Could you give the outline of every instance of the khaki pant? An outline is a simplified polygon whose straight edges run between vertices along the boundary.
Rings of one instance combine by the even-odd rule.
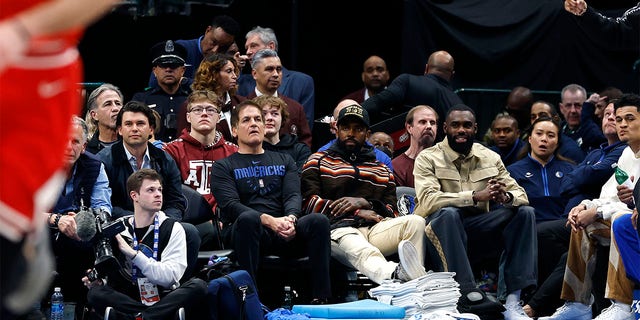
[[[385,256],[397,253],[398,244],[403,240],[408,240],[414,244],[418,253],[418,259],[424,264],[425,219],[416,215],[408,215],[394,218],[388,218],[370,227],[363,227],[359,228],[347,227],[338,228],[331,231],[331,253],[333,257],[345,265],[350,266],[360,271],[371,280],[379,284],[384,280],[390,279],[398,264],[397,262],[388,261]]]
[[[592,288],[592,277],[596,263],[596,255],[597,245],[610,246],[606,289],[605,298],[619,301],[623,303],[630,304],[632,300],[633,283],[626,277],[626,272],[619,255],[618,247],[611,235],[611,224],[618,215],[614,215],[610,222],[600,219],[579,232],[572,232],[570,242],[562,289],[561,298],[568,301],[574,301],[589,305]]]

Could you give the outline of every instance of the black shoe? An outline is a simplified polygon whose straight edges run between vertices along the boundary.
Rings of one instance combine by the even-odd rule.
[[[480,289],[475,288],[473,289],[461,290],[461,296],[458,302],[458,309],[460,313],[472,313],[484,318],[483,316],[498,316],[502,318],[501,313],[506,310],[502,304],[494,297],[488,295]]]

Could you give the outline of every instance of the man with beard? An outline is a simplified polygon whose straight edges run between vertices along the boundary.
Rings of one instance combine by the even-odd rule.
[[[144,91],[134,94],[132,100],[143,102],[160,114],[161,121],[157,125],[158,133],[154,135],[154,139],[168,142],[177,138],[180,134],[177,130],[177,115],[182,115],[186,113],[181,110],[186,99],[191,92],[190,83],[187,78],[183,78],[185,71],[185,61],[187,53],[186,49],[181,45],[170,40],[155,44],[151,49],[152,67],[152,71],[158,81]]]
[[[303,168],[301,178],[304,201],[303,208],[307,214],[322,214],[328,217],[331,223],[331,255],[339,261],[358,270],[376,283],[391,279],[407,281],[426,275],[423,265],[424,258],[425,220],[415,215],[396,217],[396,189],[392,172],[388,167],[376,160],[373,146],[365,143],[369,135],[369,114],[358,103],[347,106],[340,111],[337,119],[338,139],[325,151],[317,152],[310,156]],[[397,253],[401,262],[388,261],[385,257]]]
[[[414,171],[417,204],[414,213],[427,219],[427,251],[434,271],[454,271],[463,296],[458,303],[459,311],[474,312],[473,305],[485,298],[483,293],[477,289],[471,265],[490,257],[499,257],[500,266],[499,281],[504,285],[499,288],[499,298],[506,299],[505,310],[497,304],[496,311],[502,309],[505,319],[528,319],[519,303],[521,290],[535,286],[537,279],[537,241],[534,209],[528,205],[528,199],[524,190],[508,173],[498,154],[473,141],[477,130],[476,118],[472,109],[465,105],[456,105],[449,110],[443,128],[446,134],[445,140],[420,153],[416,159]]]
[[[410,146],[405,152],[399,155],[392,160],[394,176],[396,180],[396,185],[414,188],[414,177],[413,172],[415,159],[421,151],[432,146],[435,140],[437,128],[438,115],[432,107],[425,105],[418,105],[410,110],[407,114],[405,124],[406,130],[410,137]]]
[[[331,133],[337,137],[331,140],[327,143],[316,150],[319,151],[324,151],[326,150],[337,141],[338,134],[337,123],[337,119],[340,111],[344,108],[350,105],[358,104],[357,101],[350,99],[345,99],[340,101],[334,109],[329,126]],[[390,157],[386,153],[379,149],[374,148],[375,155],[377,160],[386,165],[389,169],[393,170],[392,162]],[[367,141],[367,145],[372,145]]]

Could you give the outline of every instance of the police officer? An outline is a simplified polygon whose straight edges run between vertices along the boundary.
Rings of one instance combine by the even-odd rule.
[[[181,109],[185,107],[184,101],[191,92],[190,85],[191,80],[183,77],[185,70],[185,65],[186,50],[182,45],[178,44],[171,40],[167,40],[156,44],[151,48],[150,53],[152,60],[152,71],[158,80],[153,86],[147,88],[145,91],[136,93],[131,100],[143,102],[147,104],[150,108],[157,111],[160,115],[161,120],[158,124],[159,130],[155,135],[155,139],[167,142],[175,139],[181,133],[177,132],[177,116],[186,113]]]

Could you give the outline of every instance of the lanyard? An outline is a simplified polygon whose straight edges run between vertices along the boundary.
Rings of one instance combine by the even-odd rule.
[[[157,212],[154,219],[154,233],[153,246],[153,250],[152,259],[157,260],[158,251],[159,237],[159,220]],[[134,231],[132,232],[133,242],[133,249],[138,252],[139,250],[139,245],[135,231],[135,217],[133,220],[133,225]],[[138,269],[132,260],[132,276],[133,280],[136,280],[137,276]]]

